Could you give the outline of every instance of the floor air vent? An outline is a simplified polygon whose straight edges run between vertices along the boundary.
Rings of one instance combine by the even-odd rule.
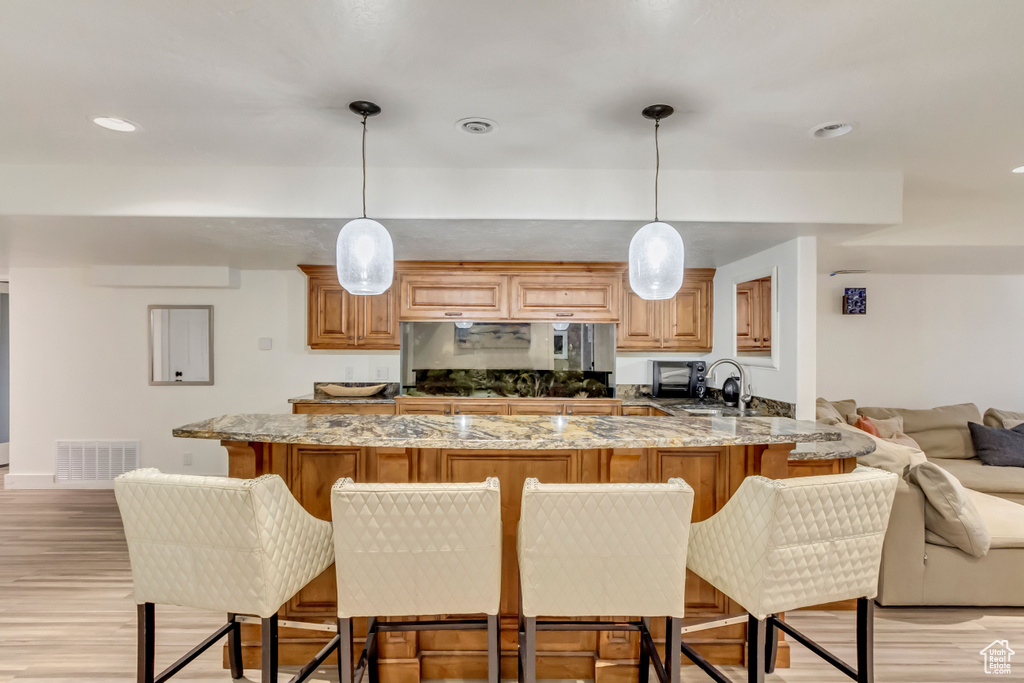
[[[138,468],[139,441],[111,441],[57,441],[57,481],[108,481],[123,473]]]

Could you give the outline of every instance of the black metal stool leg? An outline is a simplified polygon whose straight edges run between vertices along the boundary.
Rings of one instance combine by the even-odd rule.
[[[276,614],[268,618],[263,618],[261,624],[261,648],[262,652],[261,679],[262,683],[277,683],[278,679],[278,617]]]
[[[640,640],[639,665],[639,683],[649,683],[650,675],[650,656],[645,639],[641,636]],[[650,631],[650,618],[644,616],[641,621],[646,629]]]
[[[375,632],[375,628],[378,618],[368,618],[367,651],[367,671],[369,679],[369,683],[379,683],[378,658],[378,643],[380,638],[380,634]]]
[[[241,644],[241,624],[235,621],[235,614],[227,613],[227,621],[233,625],[228,634],[228,656],[232,680],[236,680],[243,677],[243,670]]]
[[[353,653],[352,620],[349,618],[338,618],[337,623],[339,637],[338,658],[338,671],[340,683],[353,683]]]
[[[487,639],[488,661],[488,683],[500,683],[500,628],[498,615],[487,615]]]
[[[155,674],[155,638],[154,634],[155,622],[155,607],[153,603],[145,603],[137,605],[138,624],[137,683],[153,683]]]
[[[779,634],[777,629],[773,620],[778,615],[771,615],[764,620],[765,634],[765,654],[764,669],[766,673],[774,673],[777,659]]]
[[[747,657],[748,683],[763,683],[765,675],[765,664],[763,660],[765,648],[765,626],[764,621],[758,620],[752,615],[748,615],[747,644]]]
[[[874,603],[873,599],[865,598],[859,598],[857,602],[857,652],[858,656],[857,675],[857,683],[873,683],[874,679],[873,672],[873,635]]]
[[[666,634],[665,657],[664,665],[667,673],[669,683],[680,683],[681,679],[681,637],[682,619],[678,618],[668,618],[666,621]]]

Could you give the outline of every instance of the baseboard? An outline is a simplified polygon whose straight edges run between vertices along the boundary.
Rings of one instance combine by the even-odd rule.
[[[53,474],[23,474],[9,473],[4,476],[4,489],[11,489],[113,489],[113,481],[96,481],[56,482]]]
[[[4,443],[0,443],[0,466],[4,466],[9,465],[9,441]]]

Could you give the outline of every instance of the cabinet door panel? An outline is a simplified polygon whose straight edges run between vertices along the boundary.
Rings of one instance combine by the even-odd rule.
[[[508,415],[509,411],[507,402],[497,401],[454,401],[452,405],[452,414],[457,415]]]
[[[310,280],[309,319],[307,343],[312,348],[350,348],[356,345],[354,330],[355,321],[354,298],[338,284],[331,284],[318,280]]]
[[[760,335],[758,329],[758,321],[760,317],[759,304],[759,286],[755,280],[737,285],[736,315],[737,333],[737,348],[741,350],[758,348]]]
[[[306,446],[291,446],[290,458],[291,466],[292,492],[307,511],[321,519],[330,520],[330,491],[337,479],[344,477],[359,479],[359,465],[363,456],[363,449],[346,447]],[[336,614],[337,588],[335,571],[333,565],[303,588],[289,601],[288,616],[324,616]]]
[[[662,337],[662,312],[665,302],[643,299],[628,289],[628,273],[623,282],[623,303],[620,322],[617,326],[617,349],[661,349],[663,344]]]
[[[509,314],[508,302],[507,275],[484,273],[473,274],[440,271],[436,273],[403,274],[399,276],[400,297],[398,317],[402,320],[482,320],[507,319]]]
[[[447,415],[451,413],[451,402],[426,399],[396,399],[397,413],[401,415]]]
[[[665,350],[711,350],[712,343],[713,280],[706,276],[688,273],[681,288],[674,298],[663,302],[665,312],[664,345]]]
[[[672,477],[682,477],[694,491],[692,521],[697,522],[709,518],[724,505],[728,496],[729,465],[727,448],[705,449],[655,449],[656,466],[659,472],[658,481],[666,481]],[[699,577],[688,571],[686,582],[686,607],[714,612],[724,612],[726,608],[726,597]]]
[[[396,303],[396,288],[393,287],[381,295],[353,297],[359,299],[357,334],[357,343],[362,348],[384,350],[394,350],[400,348],[400,333]]]
[[[557,319],[578,320],[588,322],[618,322],[621,303],[621,274],[590,273],[586,274],[564,274],[512,275],[512,318],[518,320],[550,320]]]
[[[594,399],[586,400],[565,403],[565,415],[592,416],[604,416],[617,415],[621,414],[621,403],[618,401],[599,401]]]
[[[772,327],[771,323],[772,315],[771,277],[761,278],[759,293],[760,299],[759,342],[760,348],[770,350],[771,348]]]
[[[519,401],[511,401],[509,404],[509,410],[511,415],[563,415],[564,405],[561,401],[556,401],[541,399],[527,399]]]
[[[498,451],[486,451],[442,450],[441,455],[441,466],[442,482],[480,482],[490,476],[496,476],[500,481],[503,548],[501,604],[500,611],[501,615],[513,615],[518,613],[518,574],[516,537],[521,507],[522,489],[527,477],[536,477],[546,483],[568,483],[578,481],[578,451],[520,451],[513,455]]]

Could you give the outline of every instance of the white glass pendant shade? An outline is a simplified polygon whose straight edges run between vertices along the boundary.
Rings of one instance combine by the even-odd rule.
[[[336,261],[339,284],[352,295],[376,295],[384,293],[393,284],[394,256],[393,243],[390,235],[384,226],[373,220],[365,218],[358,218],[347,223],[340,232],[337,240]]]
[[[570,323],[552,323],[553,329],[557,331],[564,331],[568,330]]]
[[[679,290],[683,281],[684,269],[684,246],[681,236],[673,227],[663,222],[652,222],[642,227],[632,238],[629,249],[629,280],[632,291],[645,300],[662,300],[672,298]]]
[[[455,326],[460,329],[469,329],[473,327],[474,322],[455,322]]]

